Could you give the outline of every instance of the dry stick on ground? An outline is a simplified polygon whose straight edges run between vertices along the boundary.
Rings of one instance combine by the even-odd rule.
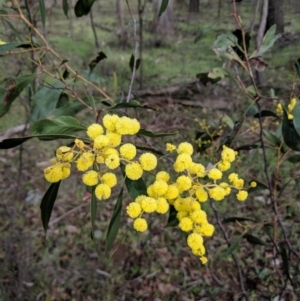
[[[244,286],[244,282],[241,268],[238,260],[235,254],[231,253],[231,255],[234,261],[236,268],[238,272],[238,276],[239,280],[240,288],[246,300],[249,301],[249,298]],[[213,201],[210,201],[211,208],[212,208],[218,225],[228,246],[229,248],[230,246],[230,241],[226,232],[220,220],[219,216],[218,211]]]

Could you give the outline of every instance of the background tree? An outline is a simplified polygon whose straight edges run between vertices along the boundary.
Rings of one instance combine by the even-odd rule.
[[[199,0],[190,0],[189,3],[189,13],[199,13]]]
[[[283,7],[284,1],[280,0],[271,0],[270,2],[269,0],[268,10],[268,14],[266,28],[266,32],[272,25],[276,24],[277,27],[276,30],[277,33],[283,33],[284,31],[284,16]]]

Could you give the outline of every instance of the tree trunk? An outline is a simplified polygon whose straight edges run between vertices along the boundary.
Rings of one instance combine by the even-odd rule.
[[[189,0],[189,13],[197,13],[198,15],[199,11],[199,0]]]
[[[159,34],[164,34],[162,35],[168,34],[172,34],[174,30],[173,25],[173,12],[174,0],[169,0],[168,5],[166,9],[159,18],[158,16],[159,12],[162,2],[162,0],[155,0],[153,1],[154,7],[154,14],[155,12],[154,20],[154,24],[153,29],[154,33]]]
[[[284,31],[284,21],[283,4],[283,0],[271,0],[269,1],[268,10],[268,15],[267,19],[266,32],[272,25],[276,24],[276,33],[283,33]]]
[[[117,18],[119,21],[119,28],[117,32],[117,35],[119,39],[119,43],[121,47],[126,47],[128,43],[128,33],[126,29],[124,19],[124,15],[123,0],[117,0],[116,4],[117,8]]]

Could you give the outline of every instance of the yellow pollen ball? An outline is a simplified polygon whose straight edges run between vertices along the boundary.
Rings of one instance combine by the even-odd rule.
[[[192,249],[199,249],[203,244],[203,238],[200,234],[196,233],[192,233],[188,235],[187,241],[187,245]]]
[[[250,183],[250,185],[253,189],[254,188],[257,186],[257,183],[253,181],[253,182]]]
[[[109,198],[111,194],[111,189],[108,185],[104,184],[100,184],[96,186],[95,193],[96,197],[100,200],[105,200]]]
[[[97,172],[93,170],[89,170],[91,171],[87,171],[82,177],[82,180],[85,185],[89,186],[93,186],[97,184],[99,179],[98,172]]]
[[[139,160],[144,171],[150,171],[156,168],[157,164],[157,160],[156,156],[151,153],[145,153],[140,156]]]
[[[179,177],[178,177],[176,181],[176,184],[180,192],[182,192],[190,189],[192,185],[192,181],[191,180],[188,176],[183,175]]]
[[[174,170],[177,172],[181,172],[189,168],[193,162],[191,156],[185,153],[178,155],[174,164]]]
[[[157,213],[164,214],[169,210],[169,205],[166,199],[161,197],[160,197],[156,199],[157,206],[156,211]]]
[[[120,161],[119,156],[115,154],[113,154],[109,155],[105,160],[105,163],[108,168],[111,169],[115,169],[120,165]]]
[[[46,180],[51,183],[55,183],[61,180],[62,180],[63,174],[62,168],[61,164],[56,164],[58,165],[51,166],[44,169],[44,175]]]
[[[158,180],[154,182],[152,186],[153,192],[156,196],[160,196],[164,195],[167,191],[168,189],[168,185],[165,181],[161,180]]]
[[[206,175],[205,167],[201,164],[200,163],[196,163],[192,162],[192,163],[189,167],[189,172],[192,174],[194,174],[198,176],[199,177],[205,177]]]
[[[193,146],[191,144],[187,142],[183,142],[182,144],[181,142],[177,148],[178,155],[179,154],[186,154],[191,156],[193,153]]]
[[[74,155],[72,149],[70,147],[64,146],[62,146],[57,149],[56,154],[57,159],[64,162],[70,162],[73,158]]]
[[[232,149],[224,145],[223,144],[223,149],[221,153],[221,157],[223,161],[226,161],[232,163],[235,159],[235,151]]]
[[[141,178],[143,173],[143,169],[141,165],[139,164],[140,163],[134,162],[126,165],[125,170],[126,175],[129,179],[133,180],[137,180]]]
[[[237,194],[236,196],[239,201],[244,201],[246,200],[248,196],[248,192],[244,190],[240,190]]]
[[[141,214],[142,210],[141,205],[139,203],[135,202],[131,202],[126,208],[126,209],[128,216],[132,218],[136,218]]]
[[[108,137],[109,141],[109,146],[112,147],[116,147],[120,145],[121,144],[122,136],[120,134],[112,132],[107,132],[106,135]]]
[[[136,149],[135,145],[134,145],[130,143],[126,143],[120,147],[120,153],[121,157],[126,158],[124,159],[132,160],[136,155]]]
[[[178,225],[181,230],[185,232],[191,231],[193,228],[193,221],[188,217],[184,217],[180,219],[179,225]]]
[[[103,127],[99,124],[93,123],[95,124],[90,125],[87,129],[87,135],[88,135],[90,139],[94,140],[97,136],[102,135],[104,132]]]
[[[212,170],[211,168],[208,174],[208,177],[213,180],[218,180],[222,178],[222,172],[216,168],[212,168]]]
[[[117,178],[115,174],[113,173],[107,172],[109,173],[105,173],[101,178],[102,183],[107,185],[111,188],[113,188],[117,183]]]
[[[133,228],[137,231],[142,232],[146,231],[148,227],[147,222],[144,218],[139,218],[135,219],[135,220],[133,224]]]
[[[120,117],[118,115],[112,114],[114,115],[106,114],[103,118],[103,124],[106,129],[112,132],[116,131],[116,124]]]
[[[166,182],[166,183],[170,180],[170,176],[169,173],[168,173],[164,171],[161,171],[157,173],[156,176],[156,180],[162,180]]]
[[[105,135],[100,135],[94,138],[94,149],[101,149],[105,147],[109,144],[109,138]]]
[[[196,191],[196,196],[200,203],[201,202],[206,202],[208,199],[208,194],[204,188],[200,187],[202,188],[198,188]]]
[[[230,169],[231,165],[229,161],[220,161],[218,164],[218,169],[221,171],[225,171],[229,169]]]
[[[157,204],[155,199],[150,197],[145,197],[141,202],[141,206],[143,210],[147,213],[151,213],[155,211],[157,208]]]
[[[167,143],[166,146],[166,151],[171,152],[175,150],[176,148],[176,146],[170,143]]]
[[[95,160],[95,155],[89,152],[85,152],[81,154],[81,155],[78,159],[76,163],[77,169],[80,171],[85,171],[92,166]]]

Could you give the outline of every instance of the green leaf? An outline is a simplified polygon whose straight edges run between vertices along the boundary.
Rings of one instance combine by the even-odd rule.
[[[282,142],[278,137],[271,133],[265,130],[263,130],[263,133],[264,135],[274,146],[279,147],[282,145]]]
[[[213,50],[216,52],[225,52],[229,47],[233,47],[237,45],[238,44],[238,40],[236,36],[232,33],[231,32],[227,32],[227,33],[219,35],[217,38],[214,42],[213,46]]]
[[[277,34],[276,36],[276,25],[273,25],[266,33],[264,37],[261,45],[260,48],[255,50],[250,57],[251,58],[261,56],[266,52],[273,46],[277,39],[281,38],[281,34]]]
[[[267,117],[274,117],[278,119],[280,119],[280,117],[278,115],[271,111],[267,110],[262,110],[259,115],[259,112],[258,112],[253,115],[254,118]]]
[[[76,17],[81,17],[88,14],[89,13],[92,6],[95,1],[96,0],[78,0],[74,8],[74,10]]]
[[[99,76],[95,73],[90,71],[91,70],[83,70],[82,72],[82,76],[89,80],[90,81],[94,82],[95,83],[100,84],[100,80]]]
[[[300,162],[300,155],[296,155],[298,154],[294,155],[293,155],[287,158],[287,162],[288,161],[292,163],[296,163]]]
[[[283,116],[282,129],[282,133],[283,139],[286,145],[290,148],[296,151],[300,151],[300,137],[297,132],[292,121],[288,119],[286,111],[284,109]]]
[[[16,77],[8,80],[0,85],[0,117],[4,116],[9,110],[11,105],[14,101],[28,85],[35,78],[36,74],[28,74],[30,75],[25,75]]]
[[[1,45],[0,46],[0,55],[5,53],[9,51],[11,51],[17,48],[33,48],[36,46],[26,42],[16,42],[12,43],[9,43]]]
[[[112,216],[108,227],[106,239],[105,252],[107,256],[108,254],[108,253],[112,246],[114,241],[117,236],[119,230],[121,217],[122,204],[123,196],[123,185],[114,208]]]
[[[137,134],[137,135],[141,135],[153,138],[156,137],[160,137],[176,135],[179,132],[167,133],[154,133],[150,131],[144,129],[140,129],[138,133]]]
[[[258,245],[269,246],[269,244],[257,237],[247,233],[243,236],[249,243],[256,245]]]
[[[236,223],[236,221],[240,222],[245,221],[252,221],[254,222],[255,220],[250,218],[240,217],[228,217],[230,218],[223,219],[222,222],[224,224],[234,222],[232,223]]]
[[[157,111],[159,109],[146,105],[141,105],[140,102],[136,101],[137,100],[133,100],[127,103],[126,102],[120,103],[116,105],[111,107],[108,109],[106,110],[113,110],[123,108],[138,108],[149,109]]]
[[[161,6],[159,12],[158,16],[159,18],[166,9],[169,1],[170,0],[162,0]]]
[[[43,27],[45,27],[46,13],[45,5],[44,0],[39,0],[39,4],[41,16]]]
[[[178,225],[179,224],[179,220],[177,218],[177,212],[174,206],[172,205],[170,205],[169,215],[167,225],[166,223],[166,227],[173,227]]]
[[[298,98],[297,98],[295,107],[294,108],[292,112],[293,116],[293,122],[295,129],[299,136],[300,136],[300,102]]]
[[[99,52],[96,58],[92,60],[89,64],[90,72],[94,71],[93,70],[99,62],[107,58],[107,57],[104,52],[100,51],[102,52]]]
[[[300,58],[298,58],[294,64],[294,68],[299,78],[300,76]]]
[[[91,186],[91,201],[90,210],[91,228],[91,235],[93,240],[95,239],[94,235],[95,227],[95,223],[97,208],[97,200],[95,194],[95,187],[97,186],[93,186],[92,188]]]
[[[53,111],[53,118],[56,118],[62,116],[74,116],[79,112],[86,108],[86,106],[81,103],[75,101],[65,105]]]
[[[134,54],[132,54],[129,62],[129,66],[131,70],[132,73],[133,71],[134,66],[135,58]],[[137,71],[140,65],[140,59],[137,59],[136,62],[136,68],[135,68]]]
[[[208,77],[216,80],[220,78],[223,79],[227,76],[228,76],[228,72],[223,68],[217,67],[215,69],[214,67],[212,71],[208,73]]]
[[[129,194],[134,201],[139,195],[147,195],[147,188],[142,178],[141,178],[138,180],[133,181],[126,177],[125,170],[125,166],[122,164],[120,165],[123,176],[125,179],[125,185],[127,189]]]
[[[21,144],[30,139],[35,138],[39,138],[40,140],[51,141],[49,140],[64,139],[76,139],[76,137],[75,136],[56,134],[52,135],[35,135],[23,137],[6,139],[0,142],[0,149],[8,149],[13,148]]]
[[[199,34],[195,37],[194,43],[198,42],[198,41],[204,37],[206,33],[210,32],[217,24],[219,21],[218,19],[216,20],[209,25],[202,29]]]
[[[231,242],[229,246],[223,254],[221,254],[220,259],[220,261],[222,261],[224,260],[230,255],[238,248],[239,244],[239,243],[246,233],[248,231],[246,231],[243,233]]]
[[[66,17],[68,18],[68,8],[69,10],[68,0],[63,0],[62,3],[62,5],[63,11]]]
[[[51,116],[57,108],[57,104],[60,98],[62,90],[63,90],[65,86],[64,85],[61,81],[56,81],[50,86],[52,87],[43,87],[32,97],[33,101],[33,107],[32,112],[30,117],[30,121],[32,122],[47,118]]]
[[[137,149],[142,150],[147,152],[151,152],[161,156],[162,156],[166,155],[160,151],[157,150],[153,148],[140,146],[136,145],[135,145]]]
[[[199,80],[204,86],[207,86],[207,84],[214,84],[221,80],[222,79],[221,77],[215,78],[211,78],[209,77],[209,73],[207,72],[205,73],[198,73],[196,76]]]
[[[56,183],[52,183],[45,194],[41,202],[40,208],[41,212],[41,217],[43,225],[45,232],[47,231],[49,222],[54,204],[56,199],[60,184],[60,181]]]
[[[284,243],[280,243],[279,248],[280,254],[282,259],[283,269],[284,272],[287,278],[288,278],[291,282],[293,286],[293,281],[292,281],[289,270],[289,257],[285,247]]]
[[[62,134],[67,135],[78,131],[85,130],[86,130],[86,127],[80,124],[74,117],[68,116],[61,116],[54,120],[46,119],[38,121],[34,124],[33,125],[31,129],[33,135],[45,135]]]

